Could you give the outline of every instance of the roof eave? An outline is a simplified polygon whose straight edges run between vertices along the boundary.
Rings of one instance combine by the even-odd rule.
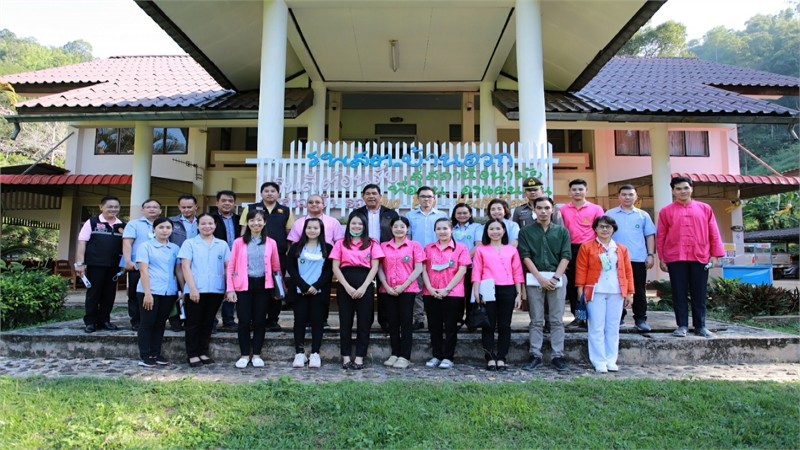
[[[624,45],[640,28],[646,24],[661,7],[665,4],[667,0],[648,0],[611,40],[595,57],[565,91],[572,92],[578,92],[590,82],[599,72],[608,61],[615,56]]]

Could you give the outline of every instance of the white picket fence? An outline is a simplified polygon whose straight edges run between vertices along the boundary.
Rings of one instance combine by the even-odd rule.
[[[502,198],[510,202],[512,208],[524,201],[521,183],[526,177],[533,176],[540,178],[548,189],[552,185],[554,164],[559,160],[552,157],[552,148],[549,144],[538,146],[521,143],[506,144],[466,143],[424,143],[412,144],[404,143],[318,142],[304,143],[297,141],[291,144],[289,158],[247,158],[247,164],[256,164],[259,183],[273,180],[281,186],[281,203],[293,209],[296,216],[305,214],[305,201],[310,194],[322,194],[326,199],[326,214],[336,217],[343,217],[362,205],[361,192],[364,186],[371,183],[380,186],[385,205],[404,211],[414,207],[416,190],[422,186],[431,186],[437,194],[437,208],[449,211],[457,202],[466,202],[472,205],[476,216],[482,216],[485,205],[493,198]]]

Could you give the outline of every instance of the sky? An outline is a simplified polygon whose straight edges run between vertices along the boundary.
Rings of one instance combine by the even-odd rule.
[[[131,0],[0,0],[0,29],[9,29],[19,37],[32,37],[42,44],[50,46],[61,46],[73,40],[82,39],[92,44],[94,55],[100,57],[131,55],[171,55],[185,53]],[[652,20],[653,25],[669,20],[678,21],[687,26],[688,40],[701,38],[705,32],[714,27],[721,26],[738,30],[744,28],[744,22],[755,14],[772,14],[792,6],[791,0],[670,0],[657,13]]]

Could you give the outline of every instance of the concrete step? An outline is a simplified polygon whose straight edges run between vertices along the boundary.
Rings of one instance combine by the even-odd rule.
[[[717,334],[712,340],[691,335],[685,338],[673,338],[674,318],[670,312],[648,312],[648,321],[653,328],[652,332],[640,333],[628,325],[621,329],[619,364],[662,364],[683,365],[721,363],[800,363],[800,336],[722,322],[708,321],[706,326]],[[115,331],[100,331],[90,334],[84,333],[82,321],[77,320],[38,327],[0,333],[0,354],[13,357],[82,358],[138,358],[136,333],[130,329]],[[262,356],[269,360],[291,361],[295,352],[291,328],[293,319],[290,312],[283,312],[281,318],[282,332],[267,332]],[[520,363],[528,359],[528,313],[515,312],[512,327],[511,345],[508,357],[509,363]],[[480,332],[471,333],[463,330],[459,333],[456,354],[457,361],[471,361],[478,365],[484,360]],[[211,356],[221,361],[234,361],[239,355],[237,335],[230,332],[220,332],[212,336]],[[580,363],[588,361],[587,336],[585,330],[568,329],[565,339],[565,357],[569,362]],[[167,330],[164,337],[163,355],[174,362],[186,361],[184,334]],[[389,337],[375,327],[372,332],[367,362],[373,364],[380,363],[390,355]],[[421,330],[414,333],[412,361],[422,363],[431,357],[428,330]],[[338,330],[325,333],[321,351],[321,357],[331,363],[339,360]],[[120,326],[127,323],[127,318],[119,315],[111,319]],[[549,337],[545,334],[544,355],[549,360]],[[333,327],[338,327],[338,318],[333,311],[329,321]],[[306,350],[310,350],[310,331],[306,335]],[[567,324],[571,316],[565,318]]]

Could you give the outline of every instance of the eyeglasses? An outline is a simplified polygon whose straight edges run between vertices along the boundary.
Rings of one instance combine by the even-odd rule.
[[[601,224],[596,227],[599,229],[606,230],[613,229],[613,226],[605,224]]]

